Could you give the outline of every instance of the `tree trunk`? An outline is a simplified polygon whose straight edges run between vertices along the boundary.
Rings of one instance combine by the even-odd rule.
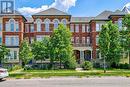
[[[104,55],[104,73],[106,73],[106,59]]]

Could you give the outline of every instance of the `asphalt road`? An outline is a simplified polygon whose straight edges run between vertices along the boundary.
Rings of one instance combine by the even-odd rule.
[[[99,77],[95,78],[72,78],[68,77],[70,78],[57,78],[41,79],[19,79],[13,80],[1,81],[0,83],[0,87],[130,87],[130,78],[120,77],[107,77],[97,78]]]

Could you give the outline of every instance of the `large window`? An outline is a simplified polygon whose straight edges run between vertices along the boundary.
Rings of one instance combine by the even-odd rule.
[[[76,24],[75,27],[75,32],[79,32],[79,24]]]
[[[9,60],[14,60],[18,58],[18,51],[14,50],[10,50],[9,54],[6,56]]]
[[[5,45],[8,46],[19,46],[19,37],[17,36],[6,36],[5,39]]]
[[[37,27],[37,32],[43,31],[41,29],[41,23],[42,23],[41,19],[37,19],[36,21]]]
[[[85,25],[86,24],[82,24],[82,32],[86,32]]]
[[[6,21],[5,27],[5,31],[14,32],[18,32],[19,30],[19,22],[14,20],[15,19],[10,19],[7,23]]]
[[[25,27],[25,32],[29,32],[29,24],[26,24]]]
[[[50,23],[50,21],[51,20],[47,19],[44,21],[45,25],[45,31],[48,32],[50,31],[50,25],[49,27]]]
[[[53,24],[54,22],[54,29],[56,29],[58,27],[59,21],[58,19],[54,19]]]

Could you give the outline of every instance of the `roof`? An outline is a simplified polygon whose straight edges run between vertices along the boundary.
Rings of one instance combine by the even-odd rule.
[[[8,14],[0,14],[0,15],[4,16],[8,15],[6,16],[11,16],[16,15],[14,16],[18,15],[21,16],[19,15],[23,16],[22,15],[19,11],[15,10],[14,13]]]
[[[72,17],[71,20],[71,22],[90,22],[90,20],[94,19],[94,17]]]
[[[110,15],[124,15],[129,14],[127,12],[119,10],[117,10]]]
[[[54,8],[50,8],[48,9],[43,11],[35,14],[33,15],[49,15],[47,16],[54,15],[69,15],[69,14],[59,10]]]
[[[96,16],[95,19],[98,20],[107,20],[109,16],[114,12],[111,11],[103,11],[103,12]]]
[[[29,22],[34,22],[34,19],[31,17],[26,17],[28,23]]]

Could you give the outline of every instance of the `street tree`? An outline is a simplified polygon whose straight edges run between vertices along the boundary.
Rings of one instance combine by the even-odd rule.
[[[5,45],[1,45],[3,46],[0,46],[0,66],[5,59],[5,55],[6,57],[9,53],[9,49],[7,49]]]
[[[99,49],[103,58],[102,58],[104,61],[104,73],[106,73],[106,60],[109,50],[110,42],[109,31],[108,24],[106,24],[102,26],[102,29],[99,35]]]
[[[66,27],[62,24],[60,24],[57,29],[54,30],[54,32],[51,37],[50,42],[51,43],[50,46],[51,47],[50,54],[51,62],[50,60],[52,67],[54,63],[54,61],[58,61],[60,65],[60,69],[61,67],[61,66],[63,63],[64,67],[68,68],[72,68],[72,67],[70,67],[73,62],[73,65],[77,65],[76,64],[76,62],[73,55],[73,52],[71,40],[71,33],[67,27]],[[74,69],[75,66],[73,66]]]
[[[19,53],[19,57],[22,62],[22,67],[26,67],[24,66],[29,63],[30,59],[31,61],[33,57],[32,51],[31,53],[31,47],[30,46],[27,38],[25,38],[22,42],[20,46]]]

